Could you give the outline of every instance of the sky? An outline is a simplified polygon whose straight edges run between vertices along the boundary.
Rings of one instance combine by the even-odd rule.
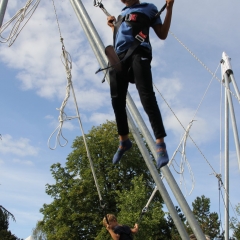
[[[38,220],[42,219],[39,209],[46,203],[51,203],[52,199],[45,193],[45,185],[54,183],[50,170],[51,165],[58,162],[64,165],[74,139],[81,134],[77,119],[63,123],[63,135],[69,141],[65,147],[57,146],[55,150],[51,150],[55,145],[55,134],[48,145],[48,139],[58,125],[59,109],[66,94],[66,72],[61,60],[61,48],[60,37],[52,2],[42,0],[33,15],[10,48],[7,43],[0,43],[0,107],[1,111],[0,124],[0,204],[10,211],[16,218],[16,222],[10,222],[9,229],[17,236],[24,239],[30,235]],[[218,181],[213,172],[221,174],[224,183],[224,88],[219,81],[212,76],[170,33],[165,41],[158,40],[152,30],[150,36],[153,52],[152,70],[154,82],[157,87],[155,91],[167,133],[166,142],[169,155],[173,154],[179,144],[184,132],[181,124],[186,128],[191,120],[194,120],[190,134],[202,153],[202,155],[189,138],[186,144],[186,155],[191,169],[190,174],[186,165],[184,171],[184,182],[178,173],[181,155],[176,155],[174,165],[170,169],[185,196],[190,207],[196,196],[206,195],[211,201],[211,212],[216,212],[222,216],[222,225],[224,229],[224,204],[218,189]],[[213,72],[217,71],[215,76],[222,80],[220,62],[224,51],[230,57],[235,80],[240,89],[240,45],[239,17],[240,2],[236,0],[229,1],[207,0],[196,1],[176,0],[174,5],[171,32]],[[66,50],[70,53],[72,60],[72,81],[85,134],[94,126],[98,126],[107,120],[115,120],[110,99],[109,87],[107,83],[100,83],[103,77],[102,73],[94,74],[99,65],[69,1],[64,0],[55,2],[61,32]],[[239,183],[240,173],[230,118],[230,134],[229,138],[230,150],[230,217],[235,216],[231,206],[235,207],[240,201]],[[112,31],[106,24],[106,17],[100,9],[93,6],[93,1],[83,0],[83,3],[105,46],[112,44]],[[4,23],[11,19],[16,12],[27,3],[22,0],[13,0],[8,3]],[[118,0],[106,0],[102,3],[112,15],[117,16],[124,5]],[[135,86],[130,84],[129,91],[143,118],[150,129],[149,123],[141,105]],[[72,93],[64,110],[68,116],[76,116],[75,106]],[[238,99],[232,96],[236,119],[239,128],[240,111]],[[151,0],[159,9],[164,5],[164,1]],[[164,179],[164,183],[176,206],[177,202]],[[191,174],[194,174],[195,186],[190,196],[192,182]],[[6,38],[11,28],[2,34]],[[204,94],[209,84],[208,91],[203,99]],[[164,100],[158,92],[163,95]]]

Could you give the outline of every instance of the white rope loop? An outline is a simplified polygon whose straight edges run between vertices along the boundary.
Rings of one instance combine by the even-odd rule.
[[[104,209],[105,205],[102,198],[96,175],[94,168],[93,162],[91,158],[90,152],[88,147],[86,137],[83,128],[80,116],[77,102],[74,90],[72,83],[72,76],[71,72],[72,66],[72,62],[71,55],[66,51],[61,34],[61,31],[58,19],[56,8],[54,1],[55,0],[52,0],[56,18],[58,26],[60,36],[60,40],[62,44],[62,53],[61,60],[63,64],[65,67],[67,78],[66,96],[65,97],[59,110],[60,112],[59,116],[59,120],[60,124],[59,125],[51,135],[48,142],[49,144],[50,140],[50,139],[57,130],[58,130],[57,136],[56,138],[58,143],[60,143],[60,138],[61,136],[67,141],[62,135],[62,130],[63,122],[67,120],[70,120],[74,118],[77,118],[78,120],[86,150],[94,180],[95,184],[98,194],[100,202],[100,206]],[[74,117],[69,117],[64,113],[64,109],[70,96],[70,90],[72,90],[76,111],[77,115]],[[55,146],[55,148],[57,144],[56,142]]]
[[[2,25],[2,26],[0,29],[0,39],[3,39],[1,40],[0,41],[1,43],[5,43],[9,42],[8,46],[10,47],[15,41],[22,30],[30,19],[37,8],[41,0],[28,0],[23,8],[20,9],[9,21]],[[2,36],[3,32],[13,23],[13,26],[7,38]],[[28,19],[26,19],[26,21],[20,29],[20,26],[21,24],[28,15],[29,15]]]
[[[67,76],[67,80],[66,93],[65,97],[62,103],[60,108],[57,108],[58,111],[59,109],[59,115],[58,119],[59,121],[59,125],[50,136],[48,140],[48,145],[51,150],[57,149],[56,148],[58,143],[61,147],[62,147],[66,146],[68,142],[66,138],[63,136],[62,131],[63,122],[69,120],[74,119],[72,118],[77,118],[77,116],[73,117],[68,117],[66,113],[64,111],[65,108],[67,103],[70,96],[70,92],[72,85],[72,77],[71,73],[72,65],[72,60],[70,54],[67,52],[63,43],[63,39],[61,38],[62,45],[62,49],[63,53],[62,52],[61,58],[62,62],[65,67],[66,72]],[[50,147],[50,141],[53,136],[57,131],[56,139],[56,143],[55,141],[54,147]],[[65,143],[63,144],[61,144],[61,139],[60,141],[61,136],[64,139]]]

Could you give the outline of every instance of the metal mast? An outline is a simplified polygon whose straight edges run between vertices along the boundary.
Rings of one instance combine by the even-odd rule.
[[[232,99],[232,97],[230,93],[230,88],[229,83],[232,82],[235,92],[239,100],[240,96],[239,91],[235,80],[234,77],[230,61],[231,60],[228,55],[224,52],[223,52],[222,56],[221,67],[223,79],[226,88],[225,89],[225,155],[224,153],[225,159],[225,240],[229,240],[229,112],[231,119],[233,132],[235,144],[237,157],[239,165],[239,170],[240,168],[240,149],[238,131],[236,121],[233,104]]]
[[[103,44],[86,11],[81,1],[82,0],[70,0],[70,1],[86,35],[101,67],[107,67],[107,60],[105,55],[104,48]],[[190,225],[194,233],[199,240],[205,240],[205,237],[199,225],[194,216],[170,171],[167,165],[161,169],[164,175],[178,202]],[[129,111],[130,111],[145,139],[152,152],[155,153],[155,143],[153,139],[135,105],[129,93],[127,95],[127,110],[129,119],[130,127],[133,131],[133,134],[142,154],[145,151],[139,140],[139,136],[136,135],[137,129],[134,124],[130,117]],[[176,211],[172,204],[173,203],[169,203],[170,199],[167,193],[160,177],[157,170],[151,160],[144,156],[144,159],[159,190],[167,207],[172,217],[176,216],[173,220],[177,227],[182,239],[189,239],[189,238],[180,219],[176,215]]]
[[[0,0],[0,28],[1,28],[3,21],[4,17],[8,2],[8,0]]]

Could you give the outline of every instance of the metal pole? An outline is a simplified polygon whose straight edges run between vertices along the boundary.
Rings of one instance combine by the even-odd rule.
[[[227,73],[229,74],[227,75],[229,75],[234,87],[236,94],[239,100],[240,98],[240,94],[235,80],[233,74],[233,72],[231,64],[231,58],[224,52],[223,51],[222,56],[221,64],[222,76],[224,80],[224,74]],[[239,101],[240,103],[240,100]]]
[[[166,205],[177,228],[182,239],[189,239],[188,233],[187,233],[175,208],[167,191],[158,173],[157,169],[156,169],[150,156],[148,150],[143,141],[138,129],[135,124],[130,114],[128,109],[127,108],[128,123],[134,138],[138,146],[147,166],[150,171],[155,183],[156,183],[157,187],[157,189],[159,189],[161,195]]]
[[[184,227],[170,198],[166,190],[156,169],[153,164],[145,146],[137,129],[127,108],[128,119],[130,128],[133,130],[133,134],[135,137],[136,141],[140,146],[140,150],[143,155],[144,159],[148,165],[155,169],[153,176],[156,183],[166,205],[173,219],[180,234],[183,239],[189,239],[188,235]],[[80,1],[70,0],[71,3],[82,26],[87,36],[91,46],[96,56],[98,61],[102,67],[106,66],[107,59],[104,52],[104,46],[95,29],[91,21],[87,16],[87,13],[84,7]],[[109,79],[107,78],[107,79],[109,83]]]
[[[237,126],[236,121],[232,99],[230,92],[227,89],[227,96],[228,102],[230,113],[232,125],[234,138],[235,142],[236,152],[238,160],[239,166],[239,170],[240,168],[240,150],[239,139]],[[225,84],[226,88],[229,89],[229,78],[227,73],[224,74]]]
[[[231,95],[229,91],[230,90],[229,83],[232,81],[234,88],[238,98],[239,100],[240,96],[239,91],[235,80],[233,74],[233,72],[230,61],[231,60],[229,56],[224,52],[223,52],[222,56],[221,67],[223,79],[224,82],[226,87],[225,90],[225,240],[229,240],[229,112],[230,112],[234,137],[236,149],[237,156],[239,165],[239,170],[240,168],[240,149],[238,133],[235,116]]]
[[[164,166],[166,167],[161,168],[161,170],[165,178],[175,197],[179,204],[179,205],[188,221],[191,228],[195,235],[196,235],[197,239],[204,240],[205,240],[205,237],[189,206],[179,187],[174,178],[168,166]],[[155,158],[156,160],[157,155],[155,147],[155,142],[139,112],[130,95],[131,94],[128,94],[127,103],[127,105],[133,115],[134,118],[149,147]]]
[[[227,91],[229,90],[225,89],[225,240],[228,240],[229,238],[229,109]],[[229,80],[225,79],[225,82]]]
[[[85,9],[80,0],[70,0],[81,24],[86,32],[87,36],[90,35],[89,41],[95,41],[95,44],[90,42],[92,48],[94,49],[96,48],[100,50],[94,50],[95,55],[98,51],[99,54],[105,55],[104,52],[104,47],[99,36],[98,35]],[[205,237],[201,230],[190,209],[187,204],[185,199],[182,194],[179,194],[180,196],[175,195],[176,199],[181,198],[183,197],[183,198],[180,205],[181,206],[183,207],[183,211],[193,231],[199,240],[205,240]],[[149,169],[151,173],[157,179],[153,179],[156,181],[157,186],[160,185],[161,178],[159,177],[156,169],[153,164],[153,169]],[[133,101],[129,101],[130,95],[128,92],[127,97],[127,104],[129,108],[129,104],[134,104]],[[102,62],[103,58],[103,57],[96,56],[99,61],[100,59],[100,64],[102,64],[106,67],[106,63]],[[147,128],[144,122],[143,128]],[[178,187],[179,191],[173,191],[179,193],[180,189]],[[187,205],[188,206],[183,206],[183,203]],[[170,173],[170,177],[174,178],[173,177]],[[146,162],[150,167],[152,166],[150,165]],[[162,193],[159,187],[159,191]],[[157,172],[157,176],[155,176],[156,174]],[[171,184],[171,186],[173,185],[175,184]],[[155,149],[154,151],[151,152],[155,152]],[[176,185],[178,188],[177,184]]]
[[[236,94],[238,98],[239,99],[240,99],[240,95],[237,84],[236,83],[233,73],[230,73],[230,77],[231,81],[233,84]]]
[[[239,99],[239,91],[233,75],[233,72],[230,61],[230,58],[224,51],[222,55],[221,67],[223,78],[226,81],[224,82],[227,90],[229,89],[230,91],[229,83],[232,81],[235,91]],[[229,91],[227,91],[227,95],[229,107],[232,123],[234,137],[236,150],[238,160],[239,168],[240,170],[240,150],[239,139],[236,121],[235,117],[233,104],[231,95]],[[230,75],[230,79],[229,77]]]
[[[0,0],[0,28],[1,28],[3,21],[7,6],[8,2],[8,0]]]

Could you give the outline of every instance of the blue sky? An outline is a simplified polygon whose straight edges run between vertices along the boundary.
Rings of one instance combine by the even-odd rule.
[[[36,11],[13,45],[9,47],[1,42],[0,49],[0,68],[1,76],[0,87],[1,91],[0,100],[1,113],[0,124],[0,133],[2,137],[0,144],[0,204],[14,214],[16,221],[10,223],[10,230],[19,237],[27,238],[38,220],[42,218],[39,210],[45,202],[50,204],[51,200],[45,193],[45,184],[54,182],[49,171],[51,164],[58,162],[64,164],[67,156],[71,151],[71,144],[75,137],[81,134],[77,120],[73,120],[64,124],[63,133],[68,140],[68,145],[63,148],[58,146],[54,151],[49,149],[47,145],[48,138],[57,126],[59,112],[55,109],[60,107],[65,96],[66,82],[66,74],[60,58],[61,52],[61,44],[53,8],[52,1],[41,1]],[[240,18],[239,14],[240,4],[239,0],[227,1],[208,0],[194,1],[181,0],[175,2],[171,30],[213,73],[218,67],[224,50],[230,57],[236,81],[240,89],[240,35],[239,26]],[[212,77],[176,40],[170,33],[166,41],[159,41],[151,31],[151,41],[154,51],[152,65],[154,82],[185,128],[192,119],[200,101]],[[62,34],[67,51],[71,54],[73,60],[72,79],[85,132],[105,121],[114,119],[110,101],[108,83],[101,84],[102,74],[94,75],[99,66],[69,1],[55,1]],[[220,163],[220,157],[223,153],[224,147],[223,143],[224,135],[220,114],[223,110],[223,99],[221,102],[221,84],[214,78],[210,87],[196,116],[190,134],[217,173],[224,173],[224,165]],[[205,195],[211,199],[211,211],[219,212],[219,196],[217,179],[212,175],[213,171],[189,139],[186,151],[188,160],[195,178],[195,187],[191,195],[187,194],[190,189],[191,181],[186,167],[185,176],[188,191],[182,189],[190,205],[197,196]],[[184,132],[180,125],[161,97],[156,91],[158,102],[161,110],[168,135],[166,139],[169,155],[173,154]],[[230,129],[230,201],[233,206],[240,202],[239,184],[240,175],[231,126]],[[105,45],[111,44],[112,40],[111,30],[106,24],[106,17],[100,9],[93,7],[92,1],[82,1]],[[13,0],[9,2],[4,22],[8,21],[26,2],[22,0]],[[106,0],[102,3],[110,13],[117,16],[123,6],[119,0]],[[138,97],[134,85],[130,85],[129,90],[144,119],[149,124]],[[65,111],[70,116],[75,115],[75,106],[71,95]],[[239,102],[233,97],[237,124],[240,118]],[[178,182],[182,181],[172,166],[170,169]],[[153,0],[152,2],[160,9],[165,2]],[[221,201],[221,215],[224,215],[223,201]],[[221,79],[220,66],[216,75]],[[179,153],[175,159],[179,164],[180,158]],[[222,149],[220,153],[220,144]]]

